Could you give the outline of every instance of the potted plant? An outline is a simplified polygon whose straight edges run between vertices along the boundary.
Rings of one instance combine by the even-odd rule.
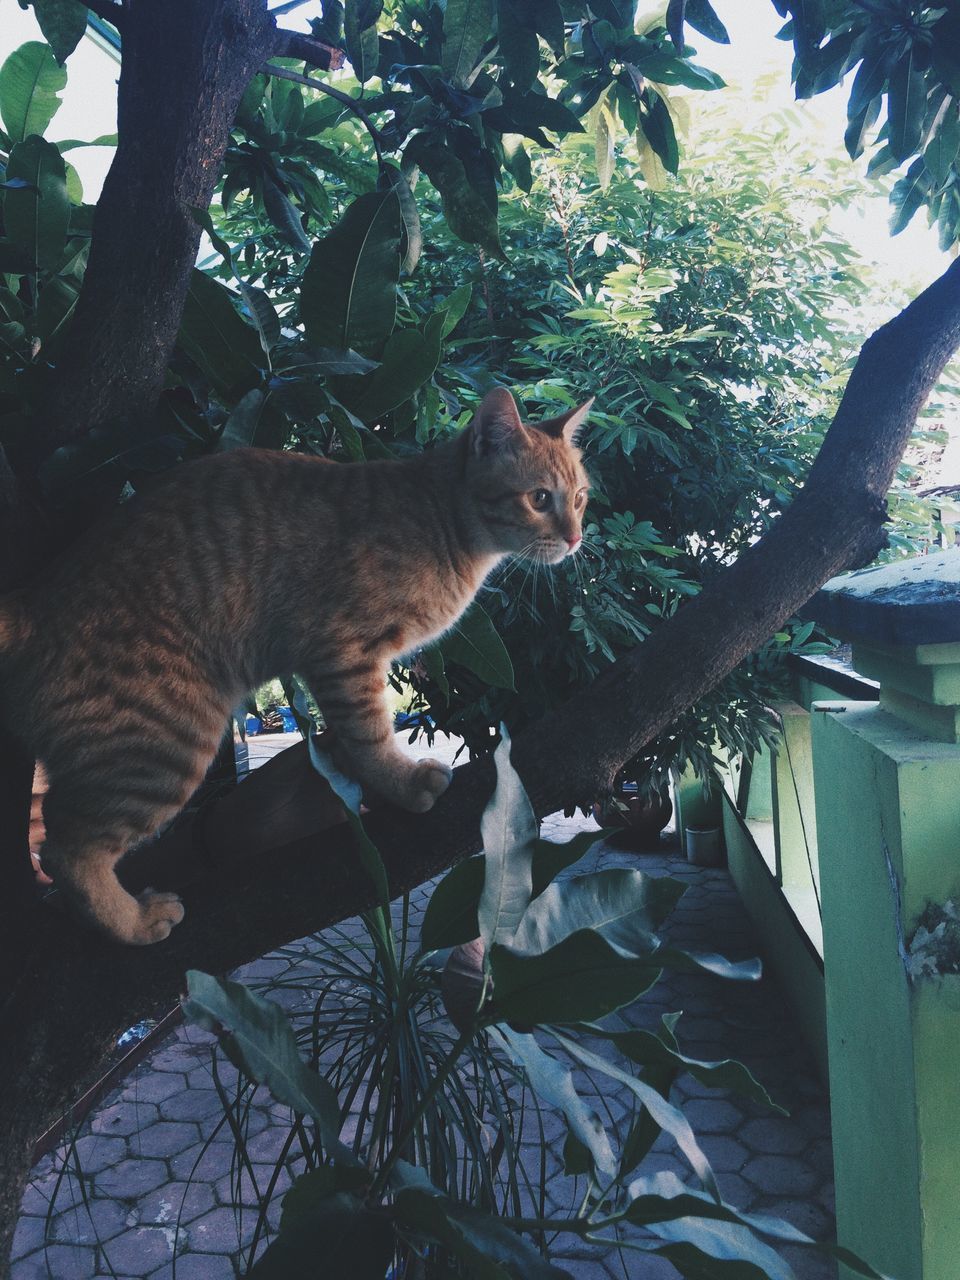
[[[657,844],[673,813],[669,775],[664,768],[651,767],[645,762],[632,761],[617,775],[612,793],[594,804],[594,815],[600,826],[621,829],[630,833],[631,843],[644,846]]]

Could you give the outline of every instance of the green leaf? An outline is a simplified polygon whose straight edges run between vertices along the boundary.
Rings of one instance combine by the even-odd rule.
[[[440,1244],[463,1264],[473,1280],[571,1280],[569,1273],[549,1262],[536,1248],[494,1216],[449,1199],[430,1183],[423,1171],[402,1161],[397,1161],[392,1182],[396,1222],[403,1231]]]
[[[576,1093],[571,1068],[543,1050],[531,1034],[522,1034],[502,1025],[490,1033],[500,1040],[513,1060],[521,1065],[535,1094],[564,1115],[570,1133],[590,1154],[592,1164],[603,1178],[612,1179],[617,1171],[617,1162],[604,1126],[598,1114]]]
[[[592,1025],[585,1030],[592,1036],[599,1036],[615,1044],[618,1051],[644,1069],[645,1074],[651,1069],[667,1067],[676,1073],[687,1071],[707,1087],[736,1092],[761,1106],[786,1114],[785,1110],[774,1102],[765,1089],[742,1063],[732,1059],[705,1061],[688,1057],[678,1051],[673,1034],[635,1029],[615,1031]]]
[[[309,252],[312,244],[303,229],[300,213],[289,197],[268,175],[264,174],[262,178],[262,191],[264,208],[274,227],[288,246],[302,252]]]
[[[917,47],[911,45],[907,51],[898,61],[891,72],[888,89],[888,142],[895,157],[902,161],[915,152],[919,145],[926,103],[926,82],[924,72],[919,64]]]
[[[187,972],[188,995],[182,1002],[184,1018],[217,1035],[231,1062],[256,1082],[265,1085],[277,1100],[302,1115],[309,1115],[318,1125],[325,1150],[344,1163],[356,1166],[360,1161],[339,1141],[339,1107],[335,1091],[325,1079],[310,1069],[300,1056],[295,1037],[284,1010],[277,1004],[254,994],[239,983],[191,970]]]
[[[687,0],[669,0],[666,11],[665,22],[666,28],[677,52],[682,56],[685,47],[684,32],[685,13]]]
[[[640,125],[646,138],[666,169],[671,173],[676,174],[679,168],[679,149],[671,114],[664,100],[657,94],[651,109],[641,114]]]
[[[348,1277],[352,1280],[383,1280],[389,1269],[396,1245],[393,1227],[387,1215],[368,1209],[360,1197],[347,1191],[329,1189],[334,1180],[347,1182],[342,1173],[355,1173],[354,1184],[369,1181],[369,1175],[362,1169],[346,1171],[325,1166],[307,1173],[297,1180],[284,1197],[279,1236],[246,1274],[253,1280],[284,1280],[316,1273],[318,1259],[323,1258],[323,1274],[331,1278]]]
[[[923,203],[929,192],[930,178],[926,171],[922,157],[917,157],[910,166],[905,176],[896,182],[890,196],[890,201],[894,211],[891,220],[891,235],[899,234],[906,226]]]
[[[528,193],[532,190],[533,180],[532,168],[529,155],[520,140],[505,138],[503,142],[505,166],[514,178],[521,190]]]
[[[273,347],[279,342],[281,334],[280,321],[272,302],[265,290],[249,285],[237,276],[237,284],[248,314],[258,333],[263,352],[268,357]]]
[[[395,190],[359,195],[329,234],[315,244],[301,286],[300,310],[309,342],[315,346],[341,349],[352,347],[366,355],[378,355],[395,324],[400,261],[401,214]]]
[[[515,691],[515,680],[513,666],[508,652],[491,619],[479,602],[475,601],[439,643],[446,662],[453,661],[473,672],[488,685]]]
[[[673,908],[683,892],[683,886],[667,877],[651,877],[638,870],[619,868],[598,871],[549,885],[528,907],[510,945],[516,953],[539,954],[548,950],[579,930],[593,930],[624,957],[639,957],[651,954],[659,943],[654,931]]]
[[[76,47],[86,30],[87,18],[87,7],[76,0],[31,0],[40,29],[55,55],[61,65]]]
[[[598,104],[596,110],[594,145],[595,164],[598,182],[601,190],[606,190],[611,180],[615,165],[614,143],[615,139],[615,125],[605,97]]]
[[[6,181],[22,180],[27,186],[6,190],[3,197],[3,211],[6,231],[11,243],[25,254],[33,269],[51,268],[58,263],[63,253],[70,222],[71,205],[67,189],[65,164],[56,146],[35,135],[16,145],[11,152],[6,171]]]
[[[652,986],[662,971],[659,964],[651,960],[626,959],[597,934],[588,929],[573,934],[548,951],[537,955],[519,955],[506,946],[495,944],[489,948],[489,960],[494,983],[494,1009],[498,1020],[525,1024],[593,1021],[631,1003]]]
[[[58,95],[67,83],[67,71],[57,61],[52,49],[45,42],[27,42],[9,55],[0,69],[0,114],[12,143],[19,143],[32,134],[42,135],[62,103]]]
[[[446,339],[456,326],[465,313],[471,299],[473,286],[470,282],[466,282],[453,290],[438,308],[438,312],[443,315],[441,334],[442,339]]]
[[[383,7],[382,0],[346,0],[344,15],[344,31],[347,54],[359,83],[363,84],[377,73],[379,57],[379,42],[377,23]]]
[[[924,162],[926,169],[937,186],[943,185],[949,177],[960,148],[960,117],[955,101],[948,108],[934,136],[926,148],[924,154]]]
[[[415,269],[422,250],[422,235],[419,215],[414,192],[407,175],[392,167],[384,166],[397,195],[403,227],[403,233],[401,269],[404,274],[411,275]]]
[[[431,378],[439,363],[442,344],[443,314],[436,314],[428,320],[423,332],[418,329],[404,329],[392,334],[384,349],[380,366],[363,382],[360,397],[351,403],[352,410],[367,424],[376,423],[386,414],[405,402],[426,382]]]
[[[257,330],[242,319],[227,289],[211,277],[194,268],[184,309],[178,342],[218,391],[225,394],[237,387],[257,380],[257,367],[264,365],[264,356]]]
[[[479,935],[488,949],[492,943],[506,944],[511,941],[531,898],[533,842],[537,839],[539,827],[528,798],[510,759],[510,739],[505,727],[501,726],[501,741],[494,754],[497,777],[495,789],[481,819],[481,834],[484,853],[485,878],[477,912]]]
[[[709,0],[686,0],[685,20],[688,24],[714,42],[724,44],[730,44],[730,37],[724,25],[715,12]]]
[[[353,829],[361,860],[375,887],[381,908],[388,913],[390,900],[389,885],[386,870],[379,852],[365,831],[360,815],[362,796],[360,784],[357,780],[350,778],[339,769],[330,753],[317,747],[317,736],[312,733],[308,739],[308,750],[311,763],[317,772],[326,779],[331,788],[344,805],[348,821]]]
[[[568,1037],[554,1033],[554,1038],[567,1052],[591,1069],[627,1087],[650,1113],[660,1128],[671,1135],[701,1181],[715,1201],[721,1201],[713,1171],[695,1136],[687,1118],[652,1087],[635,1076],[622,1070]]]
[[[493,0],[447,0],[443,21],[443,40],[441,52],[441,66],[454,87],[463,89],[471,85],[483,46],[491,38],[493,23],[494,7]]]
[[[467,859],[453,868],[434,889],[424,917],[421,934],[422,950],[438,950],[463,944],[477,938],[480,933],[477,910],[484,883],[485,864],[482,856]],[[535,898],[560,871],[580,860],[592,845],[608,833],[600,830],[578,833],[567,842],[560,844],[536,838],[532,850],[532,892]]]
[[[496,258],[505,260],[499,237],[496,215],[470,183],[463,161],[443,142],[433,141],[425,134],[419,134],[412,139],[405,150],[405,162],[420,165],[439,194],[445,219],[452,232],[466,243],[476,244]]]
[[[267,402],[267,395],[261,388],[254,388],[245,394],[232,410],[225,424],[220,437],[220,448],[226,450],[253,446],[256,442],[258,430],[261,424]]]

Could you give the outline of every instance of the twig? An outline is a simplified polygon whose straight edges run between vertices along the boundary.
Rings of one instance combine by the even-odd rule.
[[[113,0],[85,0],[86,7],[98,17],[114,26],[118,31],[122,32],[125,22],[126,15],[122,4],[113,2]]]
[[[292,31],[285,28],[278,28],[276,32],[276,42],[273,50],[274,56],[289,57],[300,59],[309,64],[323,70],[336,70],[343,66],[344,58],[343,50],[319,40],[304,33]],[[270,11],[273,13],[282,12],[291,5]],[[304,0],[295,0],[297,4]]]
[[[268,74],[303,84],[320,91],[340,102],[361,120],[370,135],[376,152],[378,163],[382,163],[382,151],[383,139],[380,131],[357,101],[348,95],[315,78],[306,76],[271,63],[265,63],[262,70]]]

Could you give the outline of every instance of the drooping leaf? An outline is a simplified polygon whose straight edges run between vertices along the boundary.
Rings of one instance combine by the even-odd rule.
[[[422,250],[422,236],[420,220],[414,192],[408,176],[399,170],[386,167],[397,195],[403,227],[401,270],[406,275],[411,275],[415,269]]]
[[[226,287],[196,268],[193,272],[181,323],[178,342],[215,387],[224,394],[243,384],[250,385],[257,378],[257,367],[264,364],[264,356],[257,330],[242,319]]]
[[[379,42],[377,23],[383,8],[382,0],[346,0],[344,14],[344,33],[348,56],[358,82],[363,84],[376,74],[379,60]]]
[[[440,647],[446,661],[453,661],[473,672],[487,684],[497,688],[515,690],[513,665],[509,654],[490,617],[478,602],[474,601],[472,605],[440,642]]]
[[[220,437],[220,447],[225,450],[248,447],[257,444],[257,436],[267,403],[267,395],[261,388],[254,388],[241,397],[229,415]]]
[[[493,256],[501,259],[505,257],[500,243],[496,216],[469,180],[463,160],[442,141],[433,140],[426,134],[419,134],[412,139],[405,152],[406,162],[418,164],[425,172],[440,195],[444,216],[451,231],[466,243],[476,244]]]
[[[665,24],[669,35],[678,53],[682,55],[685,46],[684,35],[684,25],[687,0],[669,0],[666,11]]]
[[[300,213],[287,194],[265,173],[262,178],[262,188],[264,208],[274,227],[288,246],[302,252],[309,252],[312,244],[303,229]]]
[[[7,183],[20,179],[24,185],[6,190],[3,196],[4,223],[10,242],[23,252],[35,270],[56,266],[63,253],[70,222],[71,204],[67,189],[65,165],[57,147],[38,136],[31,136],[12,148],[6,170]]]
[[[441,52],[441,66],[452,84],[458,88],[467,88],[472,83],[483,45],[491,38],[494,9],[493,0],[447,0],[443,21],[443,40]]]
[[[0,115],[12,143],[19,143],[32,134],[42,135],[61,104],[59,93],[66,85],[67,71],[58,62],[50,46],[40,41],[26,42],[8,56],[0,69]]]
[[[441,336],[444,340],[452,332],[466,311],[472,296],[473,285],[468,281],[456,288],[443,302],[438,308],[438,312],[442,313],[443,317]]]
[[[359,398],[352,402],[351,408],[365,423],[372,424],[378,422],[384,415],[405,402],[426,382],[431,378],[439,363],[442,344],[443,314],[434,314],[422,330],[414,328],[397,331],[388,339],[379,367],[364,381]]]
[[[604,98],[597,104],[595,122],[594,145],[595,164],[598,182],[601,190],[606,190],[611,180],[615,165],[615,126],[613,118]]]
[[[683,894],[683,886],[667,877],[651,877],[636,869],[618,868],[598,871],[549,885],[529,905],[510,945],[517,953],[534,954],[545,952],[579,930],[593,930],[622,955],[638,957],[651,954],[658,944],[654,931]]]
[[[303,1115],[308,1115],[318,1124],[325,1149],[343,1163],[356,1165],[360,1162],[339,1140],[339,1108],[336,1093],[326,1080],[308,1067],[299,1054],[295,1037],[284,1010],[276,1003],[256,995],[239,983],[191,970],[187,973],[188,996],[182,1002],[184,1017],[219,1036],[221,1045],[235,1066],[257,1082],[266,1085],[277,1100]]]
[[[404,1231],[439,1243],[463,1264],[475,1280],[537,1280],[571,1280],[570,1273],[549,1262],[533,1245],[494,1216],[449,1199],[430,1183],[423,1170],[398,1160],[392,1181],[396,1221]]]
[[[328,235],[315,243],[302,283],[300,309],[308,340],[313,346],[343,349],[351,347],[363,354],[377,356],[394,328],[400,265],[401,214],[395,190],[359,195]]]
[[[484,860],[481,856],[467,859],[451,869],[435,888],[427,907],[421,931],[422,950],[437,950],[466,943],[479,936],[477,909],[484,882]],[[538,838],[533,844],[531,875],[533,896],[538,896],[560,871],[580,860],[591,846],[606,834],[603,830],[578,833],[568,841],[559,844]]]
[[[600,1116],[576,1093],[571,1070],[567,1065],[545,1051],[531,1034],[522,1034],[502,1025],[491,1032],[505,1047],[511,1057],[522,1066],[534,1093],[565,1116],[570,1132],[588,1151],[598,1174],[611,1179],[617,1171],[617,1162]]]
[[[248,284],[237,276],[237,282],[240,293],[251,320],[257,329],[264,354],[268,357],[275,344],[279,341],[281,334],[280,320],[269,296],[265,290]]]
[[[497,776],[495,789],[481,819],[481,834],[484,853],[485,879],[477,910],[479,935],[488,949],[493,943],[510,943],[530,900],[532,891],[532,864],[533,844],[538,836],[538,824],[527,796],[510,758],[510,739],[505,727],[501,726],[502,739],[494,754]]]
[[[62,64],[76,47],[86,30],[87,7],[78,0],[31,0],[38,23],[45,38],[51,47],[58,62]]]
[[[686,0],[685,19],[690,26],[716,43],[729,44],[730,38],[726,28],[715,12],[709,0]]]
[[[679,168],[679,149],[672,118],[668,107],[663,98],[657,95],[650,110],[640,114],[640,126],[652,148],[668,172],[676,174]]]
[[[316,1270],[317,1259],[323,1258],[323,1275],[353,1280],[384,1280],[396,1246],[393,1228],[387,1214],[369,1209],[359,1195],[351,1191],[330,1189],[335,1183],[331,1175],[340,1175],[338,1181],[345,1182],[342,1173],[353,1173],[361,1186],[367,1176],[364,1171],[324,1167],[305,1174],[296,1181],[284,1197],[279,1235],[247,1273],[251,1280],[290,1280],[292,1276],[306,1275]]]
[[[538,955],[520,955],[507,947],[494,944],[488,951],[494,985],[494,1006],[498,1020],[529,1024],[541,1022],[564,1023],[596,1020],[632,1002],[656,981],[662,970],[655,960],[626,959],[595,932],[585,930],[572,934],[548,951]]]
[[[960,150],[960,116],[956,103],[952,103],[948,108],[937,130],[924,152],[924,164],[935,184],[939,186],[946,182]]]
[[[685,1115],[645,1082],[625,1071],[568,1037],[555,1033],[554,1038],[568,1053],[593,1070],[627,1087],[647,1109],[661,1129],[670,1134],[708,1192],[716,1202],[721,1199],[713,1171]]]
[[[904,160],[916,150],[920,140],[926,103],[926,81],[923,69],[919,63],[919,50],[912,45],[898,61],[890,74],[888,92],[888,142],[895,157],[899,160]]]

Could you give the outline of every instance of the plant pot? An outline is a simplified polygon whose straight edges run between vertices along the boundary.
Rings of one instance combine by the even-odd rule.
[[[686,859],[693,864],[705,867],[720,867],[723,861],[721,832],[718,827],[700,828],[689,826],[684,831]]]
[[[610,797],[594,805],[594,815],[599,824],[605,827],[619,828],[630,833],[632,843],[639,845],[659,843],[660,835],[672,816],[673,806],[668,792],[651,795],[639,795],[635,784],[625,783]]]

